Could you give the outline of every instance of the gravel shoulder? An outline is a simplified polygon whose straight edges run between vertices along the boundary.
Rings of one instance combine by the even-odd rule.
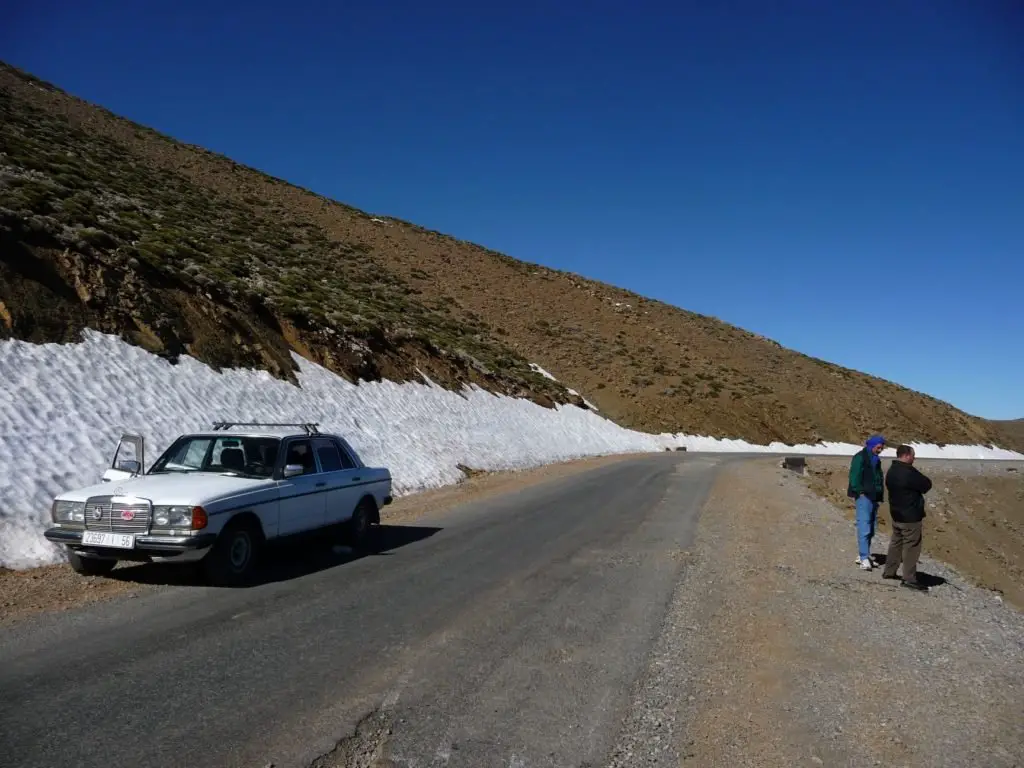
[[[952,566],[978,586],[995,591],[1016,607],[1024,611],[1024,462],[919,460],[914,465],[933,480],[933,490],[926,495],[926,517],[924,529],[924,550]],[[848,520],[854,520],[853,504],[846,496],[849,457],[816,457],[808,460],[807,482],[812,490],[837,506]],[[890,520],[888,504],[883,502],[879,511],[880,529],[888,533]],[[887,469],[891,461],[886,459],[882,465]]]
[[[864,574],[852,564],[856,553],[855,529],[840,509],[813,493],[799,475],[780,469],[775,459],[737,464],[724,468],[704,509],[689,567],[668,611],[663,635],[653,652],[649,670],[634,691],[633,713],[627,720],[612,765],[851,766],[1019,766],[1024,764],[1024,616],[990,591],[977,587],[929,555],[927,545],[919,567],[937,585],[924,595],[882,580],[879,569]],[[889,537],[877,535],[872,551],[884,553]]]
[[[162,589],[174,582],[173,566],[121,563],[109,577],[86,577],[75,574],[66,563],[23,570],[0,569],[0,627],[37,614],[63,611],[89,604],[119,598],[133,598]],[[412,522],[424,516],[440,513],[459,505],[487,499],[632,458],[635,454],[626,453],[550,464],[527,470],[495,472],[469,471],[466,481],[454,485],[403,496],[382,511],[382,524],[399,525]],[[153,577],[158,568],[171,578]]]

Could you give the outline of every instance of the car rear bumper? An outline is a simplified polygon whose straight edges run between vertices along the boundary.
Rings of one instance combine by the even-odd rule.
[[[217,536],[211,532],[194,536],[169,536],[145,534],[135,535],[135,548],[127,549],[82,545],[82,531],[56,527],[45,530],[44,535],[49,541],[67,546],[80,555],[122,560],[154,560],[152,559],[190,561],[203,558],[214,542]]]

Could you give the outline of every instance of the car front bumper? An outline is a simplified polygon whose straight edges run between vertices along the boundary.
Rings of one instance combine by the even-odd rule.
[[[214,543],[216,535],[211,532],[194,536],[175,536],[140,534],[135,535],[135,547],[131,549],[124,549],[81,544],[83,530],[55,527],[45,530],[44,535],[49,541],[67,546],[80,555],[122,560],[157,560],[194,561],[202,558]]]

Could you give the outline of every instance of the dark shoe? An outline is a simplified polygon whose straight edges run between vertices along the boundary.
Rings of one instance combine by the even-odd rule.
[[[882,574],[882,578],[885,579],[889,579],[894,580],[900,578],[897,574],[893,573],[892,575],[886,574],[884,571]]]
[[[928,587],[917,582],[908,582],[910,581],[902,581],[902,586],[919,591],[927,592],[929,589]]]

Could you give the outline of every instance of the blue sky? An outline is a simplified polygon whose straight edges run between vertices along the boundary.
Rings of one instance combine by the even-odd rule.
[[[0,31],[0,58],[117,113],[365,210],[404,218],[530,261],[581,273],[762,333],[798,350],[885,377],[992,418],[1024,417],[1024,50],[1024,9],[1013,0],[963,1],[635,3],[586,2],[448,3],[179,2],[162,4],[40,2],[19,4]]]

